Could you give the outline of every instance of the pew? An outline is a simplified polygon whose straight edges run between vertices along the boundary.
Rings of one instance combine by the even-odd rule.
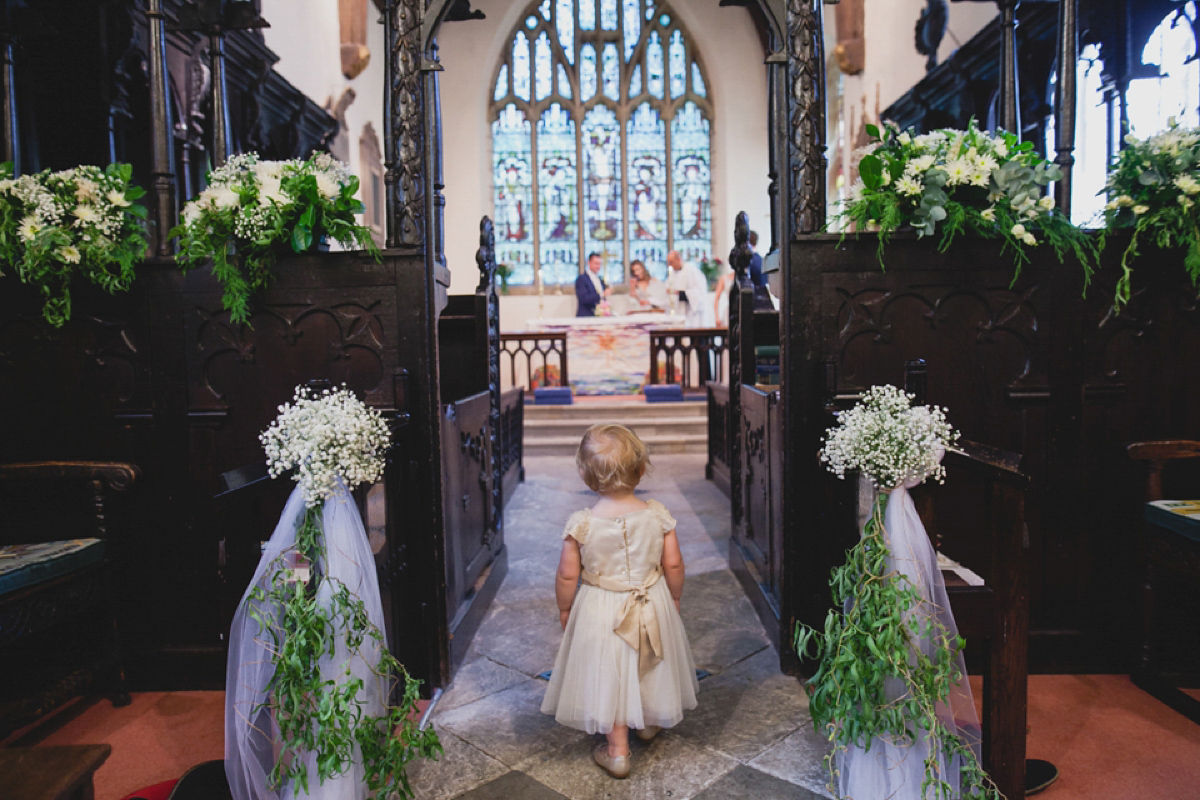
[[[129,704],[117,627],[109,556],[121,545],[109,539],[111,495],[129,490],[138,481],[139,469],[131,464],[111,462],[39,462],[0,465],[0,739],[59,707],[75,697],[99,689],[110,694],[115,707]]]

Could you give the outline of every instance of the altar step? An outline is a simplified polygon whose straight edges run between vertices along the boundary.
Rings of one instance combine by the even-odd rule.
[[[633,428],[648,446],[652,454],[703,453],[707,451],[707,405],[702,402],[657,403],[633,402],[614,402],[590,403],[585,400],[569,406],[527,405],[525,411],[524,455],[532,456],[551,455],[574,456],[581,437],[588,426],[600,422],[619,422]]]

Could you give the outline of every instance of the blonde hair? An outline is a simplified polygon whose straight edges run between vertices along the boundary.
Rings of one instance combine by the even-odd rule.
[[[600,493],[635,489],[650,464],[646,446],[632,430],[618,423],[599,423],[591,426],[584,433],[576,455],[576,462],[580,477],[589,488]]]

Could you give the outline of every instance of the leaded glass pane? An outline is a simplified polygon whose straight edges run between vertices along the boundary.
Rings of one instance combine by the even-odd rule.
[[[671,19],[669,15],[663,14],[660,18],[660,24],[664,27],[669,27],[671,23]]]
[[[710,152],[710,124],[698,107],[689,100],[679,111],[671,123],[671,155],[674,201],[674,247],[681,252],[684,261],[698,261],[711,255]]]
[[[664,55],[660,37],[657,31],[650,33],[647,48],[647,83],[650,94],[662,99],[664,92]]]
[[[623,13],[623,32],[624,60],[628,62],[638,42],[640,35],[641,18],[640,13],[640,0],[624,0]]]
[[[497,79],[494,94],[494,101],[500,101],[509,92],[508,81],[508,64],[502,64]]]
[[[531,15],[525,20],[525,24],[528,29],[532,30],[537,27],[538,21],[536,17]]]
[[[536,99],[540,101],[549,96],[552,90],[553,71],[550,42],[548,34],[542,30],[535,43],[535,85]]]
[[[579,0],[579,26],[581,30],[590,31],[595,29],[595,0]]]
[[[642,93],[642,88],[641,65],[636,65],[633,70],[630,83],[629,94],[629,98],[635,98]]]
[[[518,32],[514,39],[512,59],[514,84],[513,90],[515,95],[525,101],[529,101],[531,86],[529,42],[524,32]]]
[[[648,22],[652,20],[655,12],[654,5],[650,0],[647,0],[646,7],[645,18]]]
[[[630,237],[630,260],[643,260],[651,274],[660,279],[666,279],[667,227],[667,203],[666,184],[668,169],[665,159],[666,150],[665,125],[658,112],[645,102],[638,107],[627,123],[627,157],[628,169]]]
[[[618,13],[617,0],[600,0],[601,25],[603,30],[613,31],[617,30],[617,19]]]
[[[692,64],[692,91],[696,94],[702,97],[706,97],[706,86],[698,64],[694,62]]]
[[[555,102],[544,112],[538,122],[539,249],[542,277],[544,284],[570,284],[579,274],[577,213],[578,183],[577,179],[575,125],[568,112]]]
[[[574,44],[575,28],[574,21],[573,0],[557,0],[555,16],[555,24],[559,42],[569,63],[574,64],[575,52]]]
[[[616,100],[620,99],[619,76],[619,63],[617,46],[611,42],[604,46],[602,63],[603,75],[603,90],[605,95],[611,99]]]
[[[551,0],[543,0],[539,8],[542,17],[546,20],[550,20],[551,12]]]
[[[597,75],[596,52],[593,44],[586,44],[581,47],[580,56],[580,99],[586,101],[590,99],[597,93]]]
[[[509,279],[509,285],[530,285],[534,282],[533,259],[532,181],[530,125],[523,111],[510,103],[502,110],[492,126],[493,149],[494,213],[497,224],[496,262],[511,265],[513,272]]]
[[[671,35],[669,50],[669,70],[670,92],[672,99],[684,95],[686,82],[686,65],[684,39],[682,33],[677,29]]]
[[[620,124],[612,110],[604,106],[596,106],[588,112],[584,119],[582,129],[584,176],[584,202],[585,228],[584,253],[599,252],[606,256],[604,277],[610,284],[623,282],[622,240]]]
[[[558,78],[557,79],[557,90],[559,95],[564,98],[568,99],[572,99],[572,89],[564,66],[560,63],[557,67]]]

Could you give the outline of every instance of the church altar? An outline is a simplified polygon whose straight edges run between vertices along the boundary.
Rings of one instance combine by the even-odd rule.
[[[683,316],[667,314],[636,314],[623,316],[532,319],[527,322],[527,330],[566,332],[570,362],[570,385],[576,395],[610,395],[637,394],[648,379],[651,329],[683,326],[687,320]]]

